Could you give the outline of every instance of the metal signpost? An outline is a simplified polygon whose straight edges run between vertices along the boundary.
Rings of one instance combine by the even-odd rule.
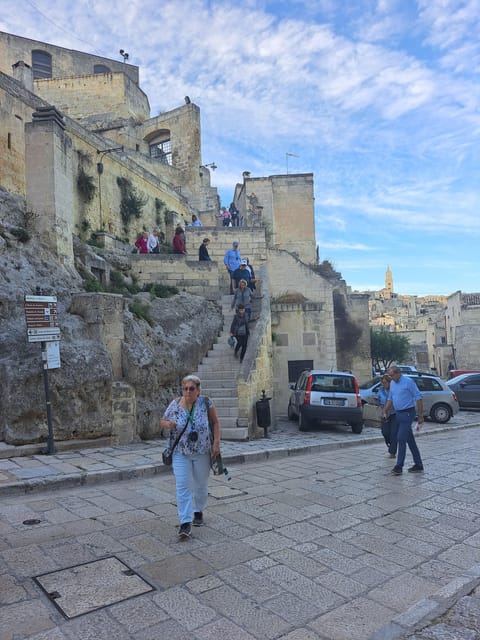
[[[48,433],[46,454],[54,454],[55,450],[51,411],[51,404],[49,392],[48,368],[60,368],[60,356],[59,351],[60,329],[58,324],[57,307],[57,296],[25,295],[25,312],[27,327],[28,342],[41,342],[47,417]]]

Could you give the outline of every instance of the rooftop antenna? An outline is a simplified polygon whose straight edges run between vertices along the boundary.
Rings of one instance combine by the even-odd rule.
[[[293,157],[297,158],[301,157],[297,155],[289,152],[286,152],[286,172],[287,176],[289,172],[288,159],[289,157]]]

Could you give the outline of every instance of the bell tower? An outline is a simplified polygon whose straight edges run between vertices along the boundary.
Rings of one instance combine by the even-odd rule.
[[[391,298],[393,294],[393,281],[392,272],[389,266],[387,266],[385,277],[385,297]]]

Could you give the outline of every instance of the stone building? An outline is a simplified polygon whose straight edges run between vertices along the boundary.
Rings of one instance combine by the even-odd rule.
[[[452,362],[454,369],[480,369],[480,293],[464,293],[458,291],[447,297],[446,322],[446,337],[447,343],[442,354],[444,362]]]
[[[136,66],[0,32],[0,137],[6,142],[0,164],[0,187],[26,199],[25,226],[29,221],[39,241],[49,248],[58,264],[73,268],[81,255],[84,267],[101,280],[108,281],[108,268],[100,256],[93,258],[80,250],[76,238],[102,237],[105,254],[117,254],[140,284],[159,283],[177,286],[181,290],[218,303],[228,284],[222,258],[235,233],[240,239],[242,254],[249,257],[260,277],[261,315],[254,332],[248,367],[239,372],[235,391],[238,433],[255,436],[254,406],[263,388],[271,398],[273,415],[286,415],[289,385],[304,367],[349,369],[362,378],[368,375],[370,364],[367,295],[352,294],[340,275],[322,270],[317,263],[314,223],[313,174],[252,177],[246,172],[234,195],[243,224],[238,230],[217,228],[215,216],[219,207],[218,191],[210,184],[210,170],[202,163],[200,109],[188,100],[177,108],[151,117],[148,99],[139,86],[139,70]],[[121,441],[144,434],[154,435],[154,402],[145,396],[145,387],[135,387],[141,376],[127,378],[125,363],[132,356],[125,344],[125,335],[132,332],[130,318],[128,333],[121,327],[124,310],[121,301],[75,294],[70,308],[88,327],[89,340],[96,340],[110,359],[111,379],[105,383],[105,407],[109,398],[126,398],[137,423],[129,430],[117,410],[121,403],[112,401],[112,410],[104,423],[120,424]],[[139,230],[157,227],[168,241],[176,223],[195,213],[206,225],[200,230],[187,228],[187,246],[196,248],[205,234],[210,235],[212,263],[199,264],[194,255],[132,256],[128,251]],[[116,322],[99,322],[103,311],[115,304]],[[75,430],[82,437],[81,426]]]

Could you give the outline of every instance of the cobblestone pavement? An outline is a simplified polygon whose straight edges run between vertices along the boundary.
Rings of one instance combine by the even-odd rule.
[[[426,467],[425,474],[390,475],[392,464],[375,429],[359,436],[341,428],[302,434],[283,422],[271,437],[262,442],[263,452],[249,447],[240,455],[236,444],[223,447],[233,479],[212,478],[204,528],[195,528],[191,542],[177,543],[174,480],[170,472],[119,481],[111,472],[107,482],[79,486],[45,485],[46,490],[18,494],[25,479],[19,478],[10,495],[0,495],[0,640],[125,640],[207,640],[226,636],[230,640],[387,640],[397,638],[416,640],[469,640],[479,637],[480,531],[480,455],[472,420],[460,413],[464,424],[452,424],[448,431],[428,425],[418,441]],[[124,448],[117,458],[135,464],[130,448]],[[86,457],[100,463],[111,453],[99,451]],[[114,571],[98,561],[121,564],[125,571]],[[284,440],[283,456],[275,447],[276,438]],[[301,448],[291,448],[300,434]],[[58,576],[54,572],[76,567]]]
[[[56,486],[73,486],[146,476],[166,472],[161,460],[161,454],[165,446],[165,440],[161,439],[122,446],[93,447],[72,451],[65,451],[52,455],[35,454],[12,457],[12,447],[0,447],[0,495],[11,495],[14,491],[21,492],[43,489]],[[240,462],[257,460],[342,447],[355,446],[363,443],[383,441],[379,428],[366,426],[360,435],[352,434],[350,427],[341,425],[326,425],[308,432],[298,432],[298,424],[286,419],[277,419],[276,427],[268,430],[269,437],[245,442],[222,442],[222,454],[227,462]],[[420,436],[422,438],[433,433],[480,425],[480,412],[461,412],[445,425],[427,422]]]

